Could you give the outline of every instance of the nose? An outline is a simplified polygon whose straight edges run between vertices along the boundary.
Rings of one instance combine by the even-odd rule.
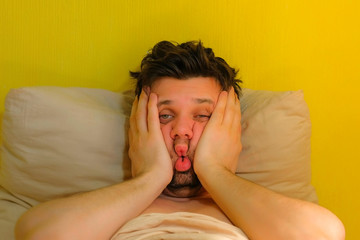
[[[171,132],[171,138],[174,139],[178,138],[183,139],[188,139],[188,140],[192,139],[193,135],[194,120],[193,119],[179,118],[174,121],[173,124]]]

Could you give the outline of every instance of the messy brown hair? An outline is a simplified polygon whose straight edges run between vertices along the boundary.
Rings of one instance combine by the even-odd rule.
[[[157,80],[164,77],[170,77],[178,79],[187,79],[193,77],[214,77],[223,90],[229,90],[232,86],[239,98],[241,95],[241,87],[238,85],[243,82],[235,77],[238,71],[228,65],[225,60],[219,57],[216,57],[212,49],[204,47],[201,41],[192,41],[179,44],[166,41],[161,41],[152,48],[143,59],[140,67],[140,71],[130,72],[131,77],[137,80],[135,94],[139,96],[144,86],[150,86]]]

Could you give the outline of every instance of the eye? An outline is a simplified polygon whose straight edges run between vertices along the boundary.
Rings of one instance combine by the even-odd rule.
[[[170,121],[173,117],[172,115],[168,114],[161,114],[159,115],[160,123],[166,123]]]
[[[201,115],[196,115],[195,118],[197,121],[208,121],[211,117],[211,115],[207,115],[199,114]]]
[[[161,119],[170,119],[172,116],[169,114],[162,114],[158,117]]]

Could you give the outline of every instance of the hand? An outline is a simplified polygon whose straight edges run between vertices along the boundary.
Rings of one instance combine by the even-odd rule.
[[[149,97],[143,90],[139,99],[136,98],[133,104],[130,118],[129,139],[129,156],[131,160],[133,177],[146,173],[152,172],[157,174],[157,179],[161,180],[164,179],[164,183],[168,184],[171,180],[173,173],[172,163],[161,132],[157,106],[157,94],[151,93]]]
[[[240,102],[236,96],[233,88],[228,92],[224,91],[220,93],[219,98],[211,117],[204,130],[197,146],[194,159],[194,166],[196,174],[200,174],[204,171],[218,167],[225,168],[233,173],[235,173],[237,165],[238,157],[242,149],[241,138],[241,117]]]

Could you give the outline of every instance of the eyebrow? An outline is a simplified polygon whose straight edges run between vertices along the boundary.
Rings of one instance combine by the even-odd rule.
[[[201,104],[203,103],[214,104],[214,101],[212,99],[206,98],[193,98],[192,100],[196,102],[197,103]]]
[[[192,101],[198,104],[206,103],[209,104],[214,104],[214,101],[212,99],[208,98],[193,98]],[[171,105],[173,102],[173,100],[163,100],[159,102],[158,101],[157,107],[159,107],[163,105]]]

